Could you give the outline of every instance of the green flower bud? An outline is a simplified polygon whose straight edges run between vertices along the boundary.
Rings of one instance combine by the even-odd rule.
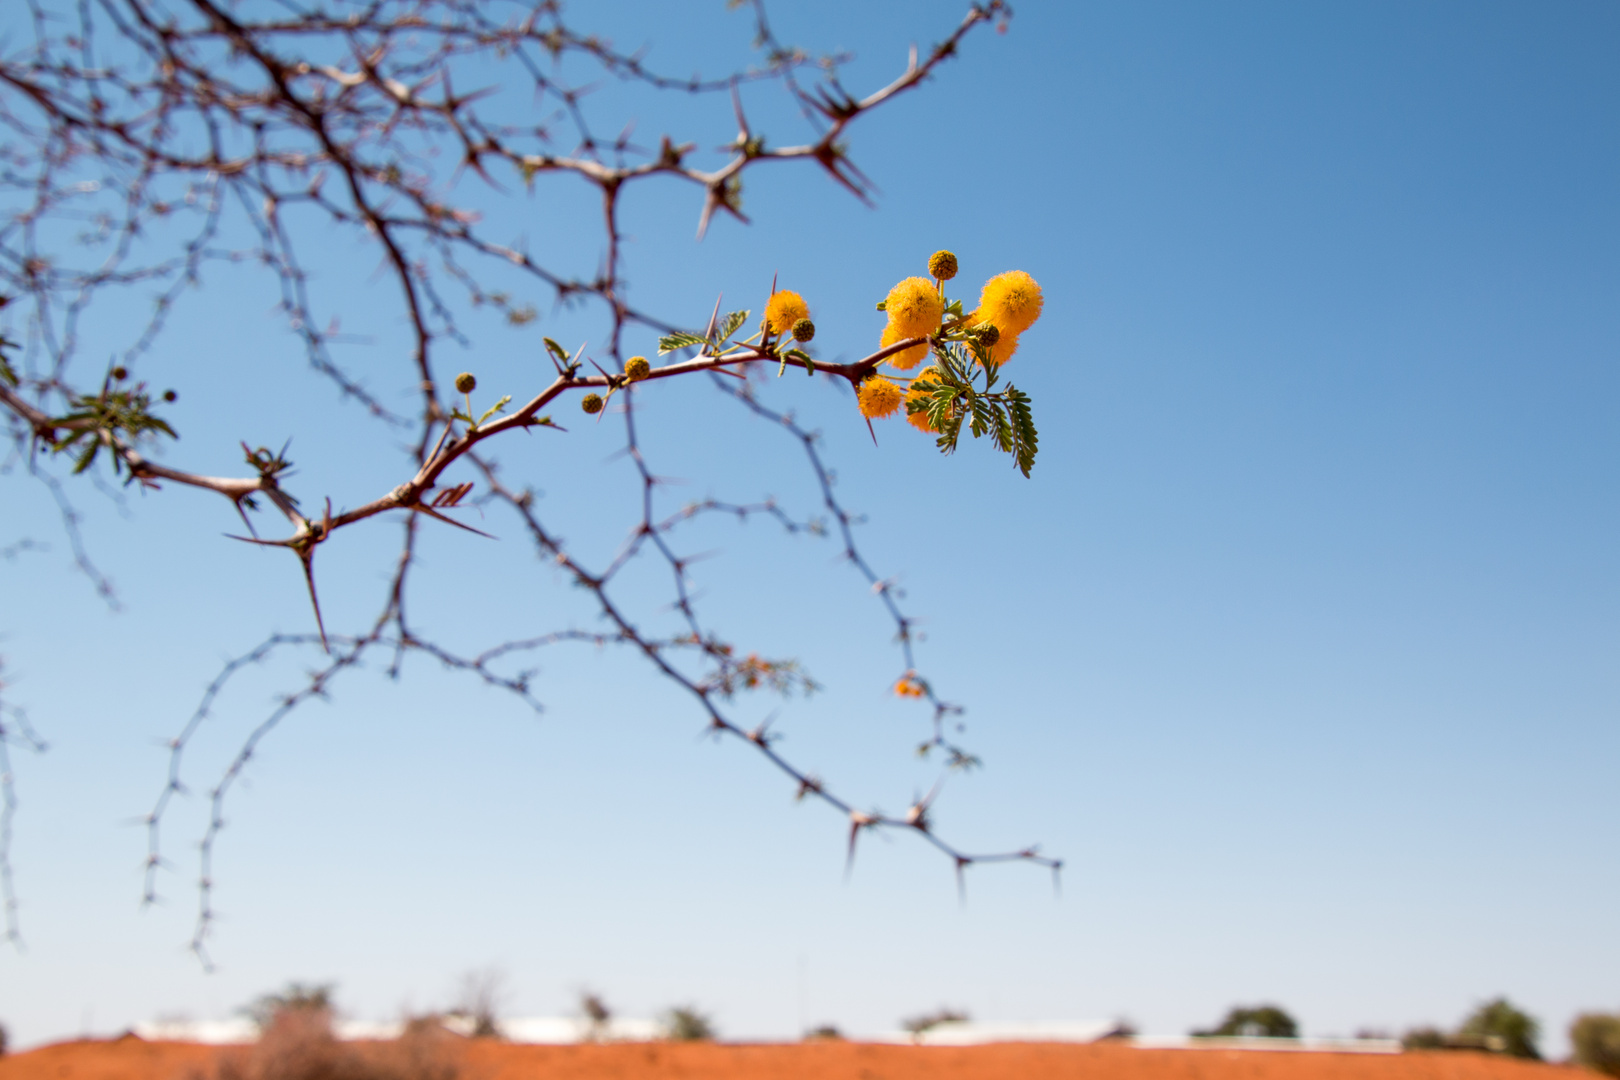
[[[647,378],[651,370],[650,362],[643,356],[633,356],[625,363],[624,375],[631,381],[637,381]]]
[[[812,321],[807,318],[801,318],[792,325],[791,332],[793,337],[797,342],[806,343],[812,340],[815,335],[815,327]]]
[[[584,412],[593,415],[602,411],[604,404],[603,398],[593,392],[584,396],[581,401],[581,406]]]
[[[470,394],[476,387],[476,379],[471,373],[463,372],[456,377],[454,384],[457,391],[466,394]]]
[[[985,323],[974,327],[971,333],[984,348],[991,348],[999,342],[1001,335],[998,327],[991,323]]]
[[[949,280],[955,277],[958,271],[958,260],[954,253],[947,250],[939,250],[931,256],[928,263],[928,268],[930,275],[939,280]]]

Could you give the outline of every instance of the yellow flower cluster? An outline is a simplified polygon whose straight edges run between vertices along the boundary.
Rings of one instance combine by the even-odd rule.
[[[910,338],[946,339],[976,343],[996,365],[1005,364],[1017,350],[1020,335],[1040,317],[1044,300],[1039,284],[1026,272],[1015,270],[994,276],[984,283],[977,308],[964,317],[944,323],[947,306],[942,290],[943,283],[956,275],[957,261],[953,252],[939,251],[928,261],[933,278],[907,277],[892,288],[882,306],[889,319],[878,344],[881,349]],[[889,416],[905,405],[928,396],[915,388],[915,383],[942,374],[938,367],[928,366],[918,373],[910,389],[903,390],[876,373],[859,388],[860,410],[869,420]],[[932,341],[909,347],[885,359],[891,367],[907,372],[925,359],[933,347]],[[935,432],[924,413],[907,413],[907,421],[922,431]]]
[[[1009,271],[992,277],[982,288],[978,309],[968,317],[971,325],[993,324],[999,332],[999,338],[990,350],[991,360],[999,365],[1010,359],[1017,348],[1020,335],[1039,318],[1043,305],[1043,296],[1039,286],[1030,275],[1022,271]]]

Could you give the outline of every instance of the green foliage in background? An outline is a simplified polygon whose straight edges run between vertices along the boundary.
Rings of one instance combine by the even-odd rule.
[[[710,1016],[697,1010],[694,1006],[680,1006],[669,1009],[663,1018],[665,1031],[668,1038],[675,1041],[706,1041],[716,1038],[716,1030]]]
[[[1571,1025],[1569,1032],[1575,1063],[1609,1076],[1620,1078],[1620,1014],[1592,1013],[1581,1014]]]
[[[1195,1030],[1191,1034],[1196,1037],[1251,1037],[1298,1038],[1298,1026],[1293,1017],[1280,1007],[1268,1003],[1250,1007],[1232,1007],[1217,1027],[1206,1030]]]
[[[1457,1033],[1460,1037],[1480,1039],[1487,1049],[1515,1057],[1540,1061],[1541,1056],[1536,1045],[1540,1031],[1539,1023],[1529,1015],[1515,1007],[1504,997],[1498,997],[1479,1006],[1463,1023]]]

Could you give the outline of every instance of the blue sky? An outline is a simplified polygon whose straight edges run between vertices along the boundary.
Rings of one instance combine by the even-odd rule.
[[[126,512],[82,488],[87,540],[124,599],[112,614],[73,573],[43,491],[9,474],[0,546],[29,535],[52,546],[0,564],[8,689],[53,744],[44,757],[19,756],[16,863],[28,950],[0,955],[0,1017],[25,1044],[177,1013],[215,1017],[290,979],[337,981],[343,1007],[365,1018],[443,1005],[466,969],[506,969],[511,1013],[566,1012],[586,985],[628,1015],[696,1001],[733,1037],[785,1036],[822,1021],[865,1032],[944,1003],[989,1021],[1127,1015],[1148,1032],[1184,1032],[1238,1003],[1277,1001],[1315,1035],[1456,1021],[1481,999],[1504,993],[1543,1020],[1554,1052],[1576,1011],[1620,1008],[1616,862],[1620,437],[1620,13],[1610,4],[1024,4],[1007,34],[981,33],[926,89],[860,121],[850,148],[882,190],[872,211],[805,170],[754,171],[744,194],[753,227],[722,221],[695,245],[696,198],[684,186],[652,187],[626,208],[636,301],[673,319],[702,320],[717,294],[756,308],[773,272],[810,300],[825,357],[862,356],[883,325],[871,305],[940,246],[960,255],[963,287],[1013,267],[1041,281],[1047,309],[1006,374],[1034,396],[1042,442],[1033,480],[979,443],[946,460],[896,420],[872,444],[846,393],[800,376],[768,391],[819,430],[868,557],[926,622],[919,660],[947,698],[967,705],[965,740],[987,766],[945,783],[938,825],[974,849],[1039,843],[1067,861],[1061,897],[1029,867],[977,869],[960,904],[946,863],[907,838],[867,843],[845,882],[842,826],[739,746],[702,741],[699,713],[628,659],[583,648],[544,659],[541,715],[419,662],[399,685],[362,672],[274,735],[232,805],[219,856],[218,973],[204,974],[187,954],[201,800],[183,802],[168,834],[167,905],[139,912],[142,815],[164,781],[161,739],[177,731],[222,659],[309,618],[291,561],[228,542],[229,509],[183,490],[132,498]],[[702,526],[687,539],[713,619],[739,643],[801,658],[826,691],[782,706],[783,745],[861,803],[898,811],[936,775],[910,755],[925,716],[884,692],[901,666],[879,607],[829,543],[753,524]],[[400,456],[305,368],[260,279],[226,268],[186,303],[142,374],[182,390],[173,464],[225,472],[237,443],[293,440],[300,495],[354,505],[399,481]],[[656,470],[686,480],[671,499],[776,497],[808,514],[816,492],[796,448],[696,383],[655,387],[639,399]],[[463,648],[587,620],[579,598],[501,521],[501,540],[429,534],[417,615]],[[630,523],[634,493],[609,421],[510,451],[509,466],[545,490],[541,506],[582,551],[608,553]],[[876,87],[960,17],[957,4],[777,5],[783,38],[856,53],[848,84]],[[578,19],[672,69],[719,68],[747,48],[747,26],[717,3],[581,5]],[[346,354],[379,391],[408,402],[397,313],[369,254],[334,241],[319,251],[317,288],[365,345]],[[492,394],[529,387],[540,334],[589,341],[601,325],[543,305],[538,330],[482,322],[464,359]],[[328,625],[361,626],[372,612],[396,530],[375,524],[323,552]],[[593,265],[587,201],[545,187],[532,197],[476,199],[532,241]],[[190,768],[199,788],[310,656],[251,674],[228,696]],[[724,99],[640,111],[648,141],[664,122],[708,147],[733,135]],[[802,137],[790,108],[759,90],[747,105],[774,146]],[[595,103],[605,117],[630,106],[609,86]],[[116,339],[118,308],[88,333]]]

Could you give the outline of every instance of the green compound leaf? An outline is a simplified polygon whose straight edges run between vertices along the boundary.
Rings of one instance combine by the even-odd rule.
[[[703,337],[681,332],[660,337],[658,353],[662,355],[696,345],[706,345],[708,340]]]
[[[1030,397],[1009,384],[1006,396],[1011,414],[1016,443],[1015,450],[1018,466],[1025,477],[1029,477],[1038,448],[1038,438],[1032,415]]]
[[[750,313],[746,310],[730,312],[722,319],[717,331],[716,343],[723,342],[745,323]]]
[[[145,434],[160,433],[175,439],[179,437],[167,422],[149,413],[150,397],[142,386],[127,390],[105,391],[99,395],[79,395],[70,400],[74,411],[53,421],[54,425],[70,429],[70,434],[52,447],[58,453],[78,447],[73,473],[82,473],[93,464],[104,444],[104,435],[127,436],[133,441]],[[115,454],[113,459],[115,472],[119,470],[120,460]]]

